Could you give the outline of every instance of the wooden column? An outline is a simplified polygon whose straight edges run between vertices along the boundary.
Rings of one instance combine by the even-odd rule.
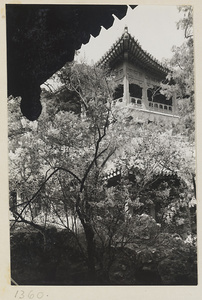
[[[145,76],[144,79],[142,86],[142,102],[143,108],[147,108],[148,106],[147,90],[147,84]]]
[[[130,99],[129,88],[129,83],[127,73],[125,76],[124,74],[123,87],[123,100],[125,104],[126,102],[126,105],[130,103]]]
[[[123,83],[123,100],[126,105],[130,103],[129,85],[127,66],[128,66],[128,53],[126,50],[124,53],[124,57],[123,72],[124,76]]]

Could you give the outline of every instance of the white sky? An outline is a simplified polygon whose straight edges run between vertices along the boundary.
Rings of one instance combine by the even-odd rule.
[[[176,24],[182,16],[178,11],[176,6],[151,5],[153,6],[145,5],[141,5],[132,10],[129,6],[127,14],[122,20],[116,18],[112,27],[107,30],[103,28],[97,38],[91,37],[89,42],[80,49],[79,54],[75,59],[80,62],[83,58],[87,63],[97,62],[110,48],[115,41],[122,35],[125,26],[128,26],[128,32],[138,40],[143,49],[147,51],[160,61],[164,58],[171,58],[172,54],[171,49],[173,45],[179,46],[183,43],[184,37],[184,32],[181,30],[177,30]]]

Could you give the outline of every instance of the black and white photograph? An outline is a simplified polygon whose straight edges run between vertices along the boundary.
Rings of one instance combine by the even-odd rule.
[[[10,286],[198,286],[197,226],[197,199],[196,152],[194,46],[195,48],[193,13],[193,5],[79,4],[15,4],[7,3],[5,9],[6,24],[7,104],[8,126],[7,132],[8,154],[10,277]],[[16,290],[15,299],[26,299],[21,290]],[[39,291],[37,298],[43,299]]]

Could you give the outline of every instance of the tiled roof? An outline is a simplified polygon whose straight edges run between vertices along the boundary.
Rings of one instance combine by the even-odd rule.
[[[114,43],[108,52],[98,61],[97,65],[100,66],[107,66],[113,68],[118,62],[122,61],[124,57],[124,53],[127,53],[128,57],[128,60],[133,63],[136,63],[142,67],[149,70],[154,72],[161,76],[165,77],[168,73],[169,69],[164,66],[156,59],[150,54],[147,51],[143,50],[141,46],[137,40],[128,33],[128,31],[127,27],[125,27],[124,32],[120,38]]]

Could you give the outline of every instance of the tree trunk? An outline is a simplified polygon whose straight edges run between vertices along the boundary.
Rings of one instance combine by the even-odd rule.
[[[87,243],[87,247],[88,261],[87,260],[88,266],[88,270],[89,280],[91,284],[95,283],[96,276],[95,267],[95,245],[94,236],[94,232],[91,225],[87,223],[84,223],[83,225],[85,233],[85,235]]]
[[[76,210],[82,225],[85,233],[85,236],[87,244],[87,256],[88,274],[90,283],[95,283],[95,274],[96,276],[95,269],[95,246],[94,235],[94,231],[90,223],[86,221],[83,215],[78,207],[77,208]]]

